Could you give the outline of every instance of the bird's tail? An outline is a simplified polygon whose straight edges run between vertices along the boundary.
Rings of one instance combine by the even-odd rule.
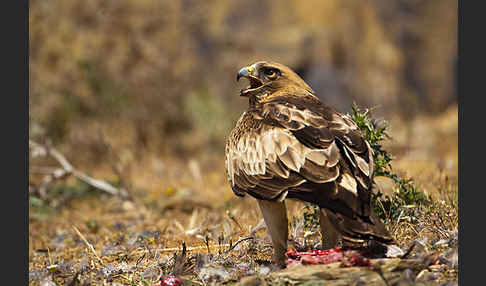
[[[331,223],[341,232],[343,247],[362,248],[367,248],[374,254],[378,256],[395,257],[402,255],[403,251],[396,245],[396,241],[394,239],[386,229],[385,225],[373,211],[371,211],[369,216],[365,218],[360,217],[351,218],[331,211],[328,214]]]

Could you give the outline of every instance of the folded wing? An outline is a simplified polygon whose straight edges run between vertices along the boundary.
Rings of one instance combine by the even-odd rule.
[[[226,146],[226,164],[228,176],[234,191],[238,196],[247,193],[257,198],[271,200],[282,199],[287,196],[313,202],[351,217],[369,215],[369,207],[371,183],[370,178],[373,172],[373,164],[371,150],[368,144],[363,138],[354,122],[345,116],[318,102],[303,102],[287,96],[274,99],[264,104],[261,109],[248,111],[241,117]]]

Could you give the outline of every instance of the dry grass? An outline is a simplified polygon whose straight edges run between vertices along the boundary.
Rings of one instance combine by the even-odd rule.
[[[38,285],[51,279],[60,285],[104,285],[108,284],[147,285],[155,283],[160,276],[176,274],[197,284],[237,281],[241,277],[254,273],[265,273],[271,270],[270,261],[272,249],[263,229],[250,233],[262,218],[254,200],[248,197],[241,199],[233,195],[226,181],[222,152],[213,152],[185,160],[174,157],[159,157],[153,153],[144,153],[138,158],[127,157],[121,178],[114,175],[113,167],[120,159],[95,166],[83,166],[91,175],[118,183],[122,180],[129,188],[132,199],[126,200],[89,190],[66,201],[53,210],[31,206],[29,232],[29,265],[31,285]],[[438,251],[445,257],[453,256],[454,237],[458,222],[457,187],[457,109],[452,109],[437,118],[420,117],[407,127],[397,119],[391,119],[390,132],[394,139],[385,147],[397,158],[393,161],[394,171],[413,178],[418,186],[433,197],[433,204],[416,211],[417,222],[404,218],[386,223],[402,247],[408,247],[418,239],[421,243],[413,255]],[[305,228],[302,213],[303,203],[290,201],[288,210],[291,220],[290,245],[314,247],[319,240],[318,234],[304,239]],[[457,280],[457,266],[441,271],[440,280]],[[392,193],[391,185],[384,181],[378,184],[382,191]],[[65,187],[56,195],[62,197],[73,190]],[[63,185],[78,186],[79,182],[68,180]],[[234,247],[237,240],[251,236],[254,238],[241,241]],[[182,255],[182,247],[185,243],[187,254]],[[416,139],[406,140],[410,136]]]

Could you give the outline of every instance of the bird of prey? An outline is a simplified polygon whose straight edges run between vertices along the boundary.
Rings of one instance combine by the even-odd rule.
[[[355,123],[349,118],[321,102],[316,96],[314,91],[294,72],[286,66],[275,62],[259,61],[239,70],[236,81],[243,77],[249,80],[249,86],[241,91],[240,95],[249,98],[249,108],[242,114],[228,138],[225,149],[227,175],[233,191],[238,196],[249,195],[256,198],[272,241],[274,249],[273,259],[277,265],[285,266],[285,253],[287,249],[288,223],[285,205],[285,199],[295,199],[316,204],[320,207],[320,226],[323,249],[334,248],[340,240],[343,246],[358,247],[381,246],[384,256],[395,242],[393,238],[370,206],[373,166],[372,150]]]

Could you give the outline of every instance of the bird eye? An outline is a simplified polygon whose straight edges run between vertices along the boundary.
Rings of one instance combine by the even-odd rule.
[[[278,72],[274,69],[266,69],[264,72],[264,73],[267,78],[272,80],[277,78],[278,74]]]

